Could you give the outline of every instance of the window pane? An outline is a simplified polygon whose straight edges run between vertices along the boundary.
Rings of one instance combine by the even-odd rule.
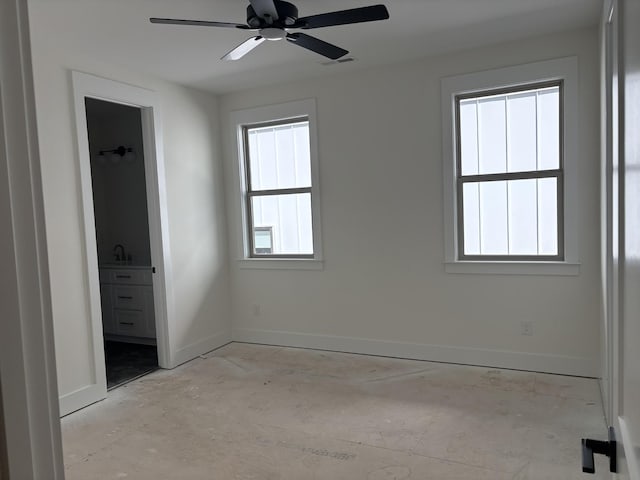
[[[556,86],[533,89],[518,92],[466,99],[459,102],[459,128],[461,175],[470,175],[545,170],[559,168],[560,148],[560,88]]]
[[[558,203],[556,178],[517,180],[467,183],[463,184],[464,255],[516,255],[520,256],[551,255],[558,255],[558,226],[557,219]]]
[[[257,241],[256,231],[270,229],[272,237],[272,253],[278,255],[313,255],[313,240],[311,202],[311,193],[297,194],[258,196],[252,197],[252,205],[253,221],[252,230],[254,237],[254,255],[263,255],[267,253],[259,251]]]
[[[509,254],[516,255],[538,255],[537,214],[537,179],[508,181],[509,201]]]
[[[480,183],[480,225],[481,253],[488,255],[508,255],[507,189],[507,182],[502,181]]]
[[[461,165],[462,175],[473,175],[478,174],[478,134],[477,110],[476,99],[471,100],[464,100],[460,101],[459,109],[460,119],[460,131]]]
[[[538,199],[538,233],[539,255],[558,255],[558,222],[557,213],[558,209],[557,182],[556,178],[537,179]]]
[[[479,174],[500,173],[505,172],[507,167],[506,162],[506,137],[505,98],[503,97],[492,97],[478,100],[478,106],[479,136],[478,140],[479,146]]]
[[[465,183],[463,187],[463,197],[464,239],[464,253],[467,255],[477,255],[481,254],[480,243],[480,211],[479,207],[480,203],[479,183]]]
[[[295,183],[297,187],[307,187],[312,185],[311,176],[310,144],[309,131],[309,125],[307,121],[305,123],[293,128],[295,149],[295,156],[296,178]]]
[[[559,87],[545,89],[539,92],[537,104],[538,112],[538,125],[539,131],[538,136],[539,150],[538,169],[555,169],[559,168],[560,137],[559,106],[560,97],[559,92]]]
[[[537,145],[536,112],[536,91],[513,95],[509,95],[507,99],[508,111],[508,172],[529,171],[536,170]]]
[[[251,128],[247,129],[249,165],[252,190],[262,190],[288,188],[309,187],[311,183],[309,134],[309,125],[306,121],[289,124],[266,127]]]
[[[255,189],[255,185],[273,185],[277,183],[275,172],[276,163],[275,162],[275,136],[266,134],[262,135],[257,131],[248,131],[249,159],[251,182],[251,187]]]

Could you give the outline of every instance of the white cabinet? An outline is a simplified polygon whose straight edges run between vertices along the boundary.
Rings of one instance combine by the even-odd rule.
[[[152,281],[152,272],[150,267],[122,268],[105,267],[100,269],[100,275],[103,321],[103,329],[106,336],[130,337],[147,339],[156,337]]]

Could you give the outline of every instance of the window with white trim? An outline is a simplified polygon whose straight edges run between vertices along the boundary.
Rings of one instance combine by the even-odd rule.
[[[313,258],[314,251],[311,200],[311,171],[309,137],[309,122],[307,118],[299,118],[264,124],[252,125],[243,127],[246,186],[245,208],[247,213],[247,228],[249,243],[249,257]]]
[[[563,191],[561,111],[562,80],[549,83],[514,87],[507,89],[479,92],[456,96],[456,170],[458,246],[459,258],[463,260],[563,260],[564,252],[562,220],[562,195]]]
[[[575,224],[577,208],[576,174],[577,136],[577,62],[575,57],[566,58],[446,78],[442,80],[445,204],[445,262],[447,271],[454,273],[498,273],[577,274],[577,238]]]
[[[321,247],[319,198],[315,101],[310,99],[233,112],[231,117],[238,147],[239,194],[241,219],[241,268],[321,268]]]

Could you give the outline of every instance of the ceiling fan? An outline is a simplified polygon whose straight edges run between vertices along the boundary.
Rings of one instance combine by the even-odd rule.
[[[248,39],[222,57],[222,60],[238,60],[266,40],[276,41],[284,39],[293,44],[312,51],[329,58],[335,60],[350,52],[337,46],[306,34],[298,32],[290,33],[290,29],[309,29],[389,19],[388,9],[383,5],[377,5],[338,11],[298,18],[298,7],[284,0],[250,0],[250,4],[247,8],[247,24],[230,23],[226,22],[159,18],[150,18],[151,23],[179,25],[221,27],[238,29],[258,32],[257,36]]]

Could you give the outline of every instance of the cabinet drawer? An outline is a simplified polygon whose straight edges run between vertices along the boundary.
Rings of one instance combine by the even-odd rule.
[[[121,270],[112,270],[106,271],[107,280],[105,283],[121,284],[144,285],[152,285],[152,275],[150,271],[144,270],[131,270],[123,269]]]
[[[114,314],[116,333],[120,335],[131,336],[145,336],[146,330],[144,313],[140,311],[130,310],[114,310]]]
[[[113,298],[114,308],[121,309],[143,310],[145,308],[144,287],[130,286],[123,286],[115,285],[112,287],[113,291]]]

